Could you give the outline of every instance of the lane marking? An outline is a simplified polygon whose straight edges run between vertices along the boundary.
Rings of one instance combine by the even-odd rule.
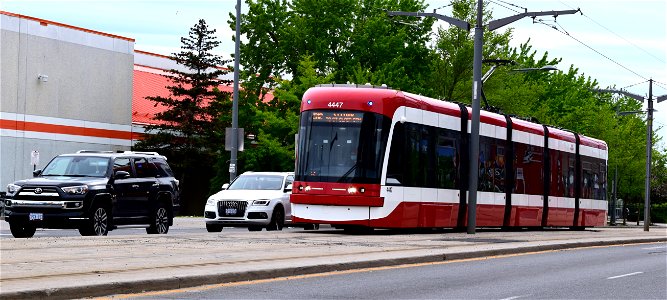
[[[616,276],[609,277],[606,279],[614,279],[630,276],[644,273],[642,272],[632,272],[634,273],[630,273]]]
[[[499,300],[512,300],[520,298],[530,296],[528,295],[520,295],[518,296],[514,296],[502,299]]]
[[[663,246],[658,246],[646,248],[642,248],[642,250],[647,250],[660,249],[667,248],[667,245],[661,245]]]

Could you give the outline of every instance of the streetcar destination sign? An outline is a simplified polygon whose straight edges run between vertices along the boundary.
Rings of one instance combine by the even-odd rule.
[[[323,111],[321,112],[314,112],[312,116],[313,122],[332,123],[361,123],[363,119],[363,112],[335,112]]]

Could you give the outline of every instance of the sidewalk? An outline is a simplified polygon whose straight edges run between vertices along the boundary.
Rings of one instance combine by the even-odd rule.
[[[360,268],[423,262],[429,262],[486,256],[581,247],[659,241],[667,241],[667,227],[653,226],[648,233],[638,226],[615,226],[576,231],[553,229],[538,231],[521,231],[479,230],[473,235],[448,231],[413,233],[388,230],[379,230],[369,235],[348,235],[339,230],[325,228],[318,231],[291,231],[271,232],[223,231],[219,233],[200,233],[134,236],[126,236],[13,239],[3,239],[0,245],[0,299],[51,298],[79,298],[145,291],[171,289],[226,282],[270,278]],[[203,228],[202,220],[198,218],[176,218],[175,227]]]

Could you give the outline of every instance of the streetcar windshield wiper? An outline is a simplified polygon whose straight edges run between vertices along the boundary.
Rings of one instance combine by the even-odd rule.
[[[355,171],[359,164],[359,161],[357,161],[349,170],[340,177],[337,181],[339,183],[343,182],[346,178],[347,179],[350,174],[354,171]]]

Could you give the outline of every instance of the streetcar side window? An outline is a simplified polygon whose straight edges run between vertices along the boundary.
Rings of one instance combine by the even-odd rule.
[[[437,187],[440,188],[453,189],[459,187],[459,163],[460,133],[455,131],[440,128],[438,131],[438,140],[436,152],[437,157]]]
[[[598,197],[595,199],[602,200],[606,200],[607,188],[607,166],[605,161],[601,159],[596,159],[596,162],[599,166],[599,170],[600,170],[598,179],[599,179],[598,183],[600,187],[600,190],[598,190]]]
[[[514,164],[515,168],[515,176],[513,192],[519,194],[542,195],[544,192],[543,178],[544,180],[543,168],[544,164],[543,159],[543,154],[544,148],[542,147],[526,144],[518,142],[514,142],[515,155],[516,159]]]
[[[387,185],[404,185],[404,168],[406,156],[403,152],[405,147],[405,127],[403,123],[396,123],[393,133],[391,142],[391,146],[387,169]]]
[[[603,161],[600,159],[582,156],[582,189],[581,198],[587,199],[606,200],[606,167]]]
[[[503,192],[505,188],[505,141],[485,136],[480,136],[479,168],[479,190],[489,192]]]
[[[393,133],[387,169],[386,185],[400,185],[414,187],[443,188],[459,188],[459,164],[460,133],[455,131],[423,125],[410,123],[396,123]]]
[[[421,183],[421,187],[436,188],[436,157],[435,153],[436,145],[435,143],[436,139],[436,132],[435,127],[422,125],[421,128],[420,159],[422,168],[420,168],[420,177],[422,177]]]
[[[421,155],[420,151],[421,143],[421,133],[419,129],[420,125],[409,123],[406,126],[407,147],[405,152],[407,160],[405,167],[405,181],[404,185],[408,186],[417,187],[422,186],[423,180],[423,172],[424,168],[420,165],[420,159]]]

